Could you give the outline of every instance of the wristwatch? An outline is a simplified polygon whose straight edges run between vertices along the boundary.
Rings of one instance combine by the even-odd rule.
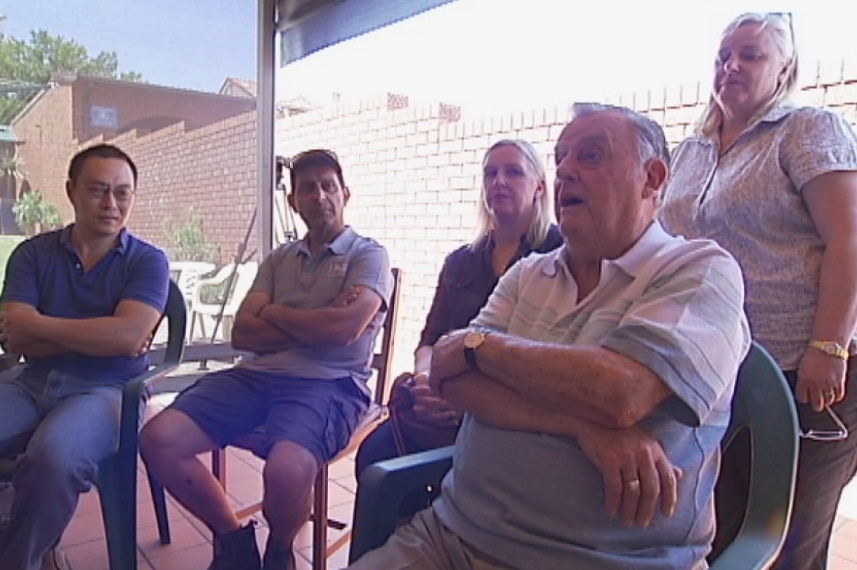
[[[489,330],[483,329],[473,329],[465,335],[463,342],[464,344],[464,354],[467,362],[471,368],[478,369],[478,365],[476,359],[476,351],[484,342],[488,335]]]
[[[826,354],[848,361],[850,355],[847,349],[835,341],[828,341],[812,340],[808,343],[810,347],[820,350]]]

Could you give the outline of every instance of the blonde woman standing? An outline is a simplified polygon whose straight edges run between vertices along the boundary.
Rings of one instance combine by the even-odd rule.
[[[857,140],[851,127],[838,115],[819,108],[794,106],[787,102],[796,85],[798,62],[790,14],[745,14],[735,19],[724,31],[715,63],[712,96],[694,135],[682,142],[673,156],[672,175],[660,216],[665,227],[674,234],[715,239],[738,259],[746,280],[746,309],[754,338],[770,352],[788,377],[797,401],[802,433],[794,510],[784,549],[775,569],[823,570],[826,565],[830,535],[841,492],[857,469],[857,436],[847,436],[847,430],[857,427],[857,399],[853,358],[855,325],[857,321]],[[718,494],[718,538],[725,539],[740,521],[746,496],[745,461],[726,455],[721,482],[740,486]]]

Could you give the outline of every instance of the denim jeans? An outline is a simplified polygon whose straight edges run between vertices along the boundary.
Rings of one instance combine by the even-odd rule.
[[[36,374],[24,371],[12,380],[0,382],[0,456],[22,452],[17,461],[13,484],[15,494],[9,528],[0,547],[0,570],[38,570],[44,554],[58,543],[76,508],[80,493],[88,491],[96,475],[99,461],[117,450],[121,407],[122,386],[118,384],[98,384],[88,380],[52,371],[46,374]]]

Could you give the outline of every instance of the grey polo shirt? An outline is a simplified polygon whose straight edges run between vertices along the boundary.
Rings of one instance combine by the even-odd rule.
[[[385,309],[376,315],[362,336],[354,343],[342,346],[306,346],[258,356],[241,365],[250,369],[306,378],[331,379],[350,377],[357,382],[362,391],[366,392],[365,383],[371,374],[370,367],[376,338],[384,319],[392,288],[392,276],[387,251],[374,240],[358,235],[352,228],[348,227],[321,252],[314,255],[310,252],[306,238],[280,246],[263,261],[251,290],[271,295],[272,302],[302,309],[314,309],[329,306],[341,292],[353,286],[364,286],[377,293],[383,300]]]

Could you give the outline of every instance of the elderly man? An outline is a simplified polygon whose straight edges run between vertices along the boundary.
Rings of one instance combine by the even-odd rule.
[[[264,259],[254,284],[239,309],[232,332],[232,343],[236,348],[254,352],[257,357],[234,368],[206,375],[142,430],[141,447],[148,466],[178,500],[214,531],[218,548],[210,570],[258,570],[261,565],[252,523],[241,527],[219,483],[195,455],[222,446],[264,422],[267,439],[263,511],[271,529],[262,565],[265,570],[295,569],[292,542],[309,515],[313,481],[321,465],[337,454],[348,442],[369,401],[367,382],[372,351],[392,288],[392,276],[386,250],[373,240],[361,236],[344,224],[343,211],[350,197],[337,156],[328,150],[310,150],[295,157],[290,164],[291,191],[287,201],[306,223],[309,231],[302,240],[283,245]]]
[[[24,355],[25,363],[11,382],[0,382],[0,455],[20,452],[13,480],[15,495],[10,521],[0,545],[0,570],[33,570],[58,564],[51,549],[57,544],[76,507],[79,494],[88,489],[101,459],[118,449],[121,397],[124,383],[147,369],[146,346],[166,304],[169,279],[168,260],[162,251],[132,236],[125,228],[136,198],[137,168],[129,156],[116,146],[101,144],[84,149],[71,159],[65,190],[74,210],[74,223],[65,228],[36,236],[20,244],[10,256],[0,307],[0,338],[8,351]]]
[[[467,413],[456,444],[453,470],[444,480],[441,497],[379,548],[352,565],[352,569],[428,569],[573,568],[622,569],[702,568],[714,534],[713,490],[717,472],[719,443],[728,423],[729,406],[737,370],[749,347],[749,333],[743,310],[742,276],[735,260],[711,241],[690,241],[667,235],[654,218],[668,171],[668,154],[662,130],[652,121],[626,108],[579,103],[556,145],[556,212],[566,244],[557,251],[520,260],[503,278],[471,328],[451,333],[436,346],[430,376],[432,387]]]

